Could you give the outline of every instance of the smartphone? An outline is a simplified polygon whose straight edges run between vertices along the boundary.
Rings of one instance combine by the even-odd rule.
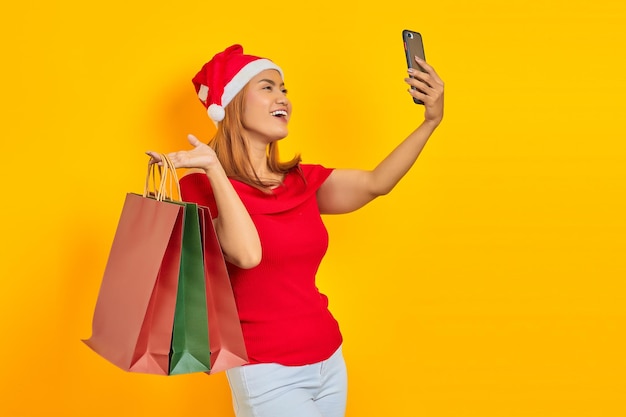
[[[413,68],[423,72],[425,70],[415,62],[415,55],[424,60],[425,60],[424,48],[423,46],[422,35],[418,32],[405,29],[402,33],[405,55],[408,68]],[[413,98],[413,101],[417,104],[425,104],[420,100]],[[415,86],[410,88],[415,89]]]

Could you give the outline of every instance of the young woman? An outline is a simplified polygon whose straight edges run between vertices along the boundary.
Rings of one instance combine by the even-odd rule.
[[[329,311],[327,298],[315,286],[316,271],[327,249],[328,236],[320,215],[345,213],[357,210],[375,198],[390,192],[415,162],[426,143],[443,118],[444,84],[433,68],[423,61],[416,59],[425,72],[410,71],[406,80],[410,95],[424,102],[424,121],[373,170],[330,169],[319,165],[301,164],[299,156],[286,163],[278,159],[277,142],[287,136],[292,107],[285,88],[282,70],[270,60],[244,54],[241,45],[233,45],[213,57],[192,80],[198,96],[217,126],[217,134],[207,145],[190,135],[188,139],[193,149],[167,154],[177,168],[190,168],[180,182],[183,200],[211,207],[216,230],[229,270],[250,363],[227,371],[236,415],[240,417],[341,417],[345,414],[347,387],[346,369],[341,350],[342,338],[338,324]],[[157,153],[148,152],[154,162],[160,162]]]

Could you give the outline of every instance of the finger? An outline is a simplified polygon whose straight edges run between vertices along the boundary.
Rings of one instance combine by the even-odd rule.
[[[434,85],[439,83],[444,84],[435,72],[434,74],[434,70],[429,72],[425,71],[421,71],[413,69],[412,71],[409,71],[410,76],[422,80],[430,85]]]
[[[442,83],[441,79],[433,67],[427,63],[427,62],[416,56],[415,60],[418,65],[423,68],[426,73],[431,75],[437,83]]]
[[[173,152],[166,155],[175,168],[181,168],[183,163],[183,159],[181,155],[182,152],[178,151],[180,152]]]
[[[405,79],[407,83],[412,87],[408,91],[413,97],[425,102],[425,101],[434,99],[438,95],[437,90],[433,88],[427,84],[414,79]]]
[[[432,90],[432,88],[427,82],[420,80],[416,78],[405,78],[405,82],[411,86],[412,87],[414,87],[421,92],[427,94]]]
[[[149,164],[153,164],[156,163],[160,164],[162,163],[161,156],[157,153],[153,151],[147,151],[146,154],[151,157],[151,161],[150,159]]]
[[[411,78],[413,81],[407,83],[418,89],[422,92],[430,96],[436,97],[443,94],[444,90],[444,83],[439,79],[437,79],[429,74],[421,72],[416,71],[414,76],[412,73]]]
[[[418,90],[410,89],[408,89],[409,94],[414,98],[421,101],[423,103],[425,103],[428,96]]]

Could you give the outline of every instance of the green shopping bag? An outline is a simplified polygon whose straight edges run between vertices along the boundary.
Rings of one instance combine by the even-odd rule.
[[[210,371],[210,355],[208,325],[208,314],[202,240],[200,228],[199,209],[195,203],[181,203],[185,206],[184,213],[182,247],[179,278],[170,354],[170,364],[169,374],[173,375],[200,372]]]

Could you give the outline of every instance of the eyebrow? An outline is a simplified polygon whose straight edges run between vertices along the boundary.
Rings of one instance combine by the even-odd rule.
[[[276,84],[273,80],[267,79],[262,79],[257,83],[266,82],[272,85],[272,86],[276,86]],[[282,83],[279,85],[283,86],[286,84]]]

